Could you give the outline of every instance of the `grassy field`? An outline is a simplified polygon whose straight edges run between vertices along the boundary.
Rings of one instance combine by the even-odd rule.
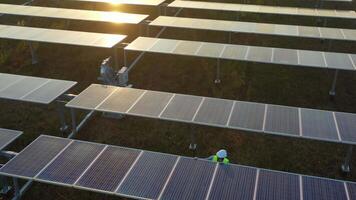
[[[356,74],[348,72],[340,72],[337,88],[337,97],[332,102],[327,95],[333,76],[333,71],[289,67],[238,62],[222,62],[222,83],[218,85],[214,84],[215,70],[215,60],[148,54],[138,63],[130,74],[130,81],[136,88],[140,88],[239,100],[351,112],[356,113]],[[340,166],[347,149],[345,145],[257,134],[225,129],[131,117],[126,117],[120,120],[108,119],[98,114],[77,134],[77,139],[190,156],[195,156],[188,148],[191,133],[195,134],[198,147],[195,155],[199,157],[207,157],[221,148],[228,149],[230,159],[233,163],[298,173],[356,181],[355,169],[349,176],[345,177],[340,173]],[[0,72],[73,80],[80,82],[71,92],[77,94],[92,83],[98,83],[99,67],[101,60],[112,54],[107,50],[48,44],[35,44],[40,63],[31,66],[30,53],[26,42],[0,40]],[[11,146],[11,150],[19,151],[41,134],[47,134],[60,136],[58,119],[55,105],[43,106],[1,100],[0,105],[0,127],[23,130],[25,134]],[[131,34],[128,42],[137,35],[137,27],[83,22],[71,22],[67,28],[65,21],[44,19],[3,16],[0,20],[1,24],[22,24],[41,27],[127,34]],[[118,199],[115,197],[43,184],[35,183],[26,194],[24,199]],[[270,37],[260,37],[243,34],[234,36],[234,43],[312,49],[325,49],[328,44],[309,40],[281,39]],[[220,33],[201,32],[184,30],[167,30],[162,37],[222,42],[226,42],[227,35]],[[181,16],[203,16],[209,18],[220,18],[229,19],[233,16],[212,12],[208,15],[204,12],[189,12],[183,12]],[[355,52],[356,45],[351,43],[333,43],[336,52]],[[269,17],[261,19],[256,16],[245,15],[240,18],[247,21],[267,20],[288,24],[288,20]],[[119,9],[133,12],[154,14],[157,10],[120,7]],[[62,3],[62,7],[93,8],[93,5]],[[292,23],[306,23],[314,26],[317,21],[293,18]],[[56,6],[45,1],[38,1],[40,5]],[[94,8],[104,10],[110,8],[97,6]],[[333,22],[330,26],[338,27],[340,24]],[[356,167],[356,158],[351,161]],[[136,54],[130,54],[131,58]]]

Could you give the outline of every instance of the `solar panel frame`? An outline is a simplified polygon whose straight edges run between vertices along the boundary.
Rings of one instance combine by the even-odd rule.
[[[117,4],[137,5],[152,6],[158,6],[162,4],[165,0],[148,0],[150,1],[144,0],[73,0],[71,1],[84,2],[102,3],[109,3],[114,5]]]
[[[4,149],[8,146],[15,140],[23,134],[23,132],[21,131],[12,130],[3,128],[0,128],[0,151]]]
[[[54,18],[59,19],[78,20],[100,22],[116,23],[133,24],[138,24],[144,21],[149,15],[135,14],[117,12],[101,11],[85,10],[71,9],[63,8],[43,7],[28,5],[1,4],[0,5],[0,13],[4,14],[13,15],[18,15],[36,17]]]

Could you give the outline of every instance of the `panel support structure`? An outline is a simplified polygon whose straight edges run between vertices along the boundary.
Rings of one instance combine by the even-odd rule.
[[[3,176],[0,176],[0,182],[2,186],[2,188],[0,192],[0,194],[4,194],[4,195],[8,193],[11,189],[12,188],[8,185],[8,181],[7,177]]]
[[[220,59],[217,59],[216,72],[216,77],[214,81],[215,84],[217,84],[221,83],[220,76]]]
[[[341,170],[345,173],[349,173],[351,170],[350,162],[352,157],[353,147],[351,144],[348,148],[348,149],[344,162],[341,167]]]
[[[30,50],[32,62],[32,64],[37,64],[38,62],[38,61],[35,50],[33,47],[33,46],[32,42],[28,42],[28,43]]]
[[[18,180],[17,178],[13,178],[14,191],[14,195],[13,200],[17,200],[21,198],[19,184],[18,185]]]
[[[330,97],[334,97],[336,94],[335,89],[336,91],[336,85],[339,71],[337,69],[335,72],[333,81],[332,86],[329,92]]]
[[[58,101],[56,102],[57,104],[57,108],[59,116],[60,124],[60,130],[63,134],[64,133],[68,130],[68,125],[66,123],[64,109],[64,104],[63,106],[62,102]]]

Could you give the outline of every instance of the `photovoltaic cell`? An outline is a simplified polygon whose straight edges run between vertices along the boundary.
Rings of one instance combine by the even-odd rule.
[[[353,65],[348,55],[346,54],[338,53],[334,53],[326,52],[325,55],[325,57],[327,65],[328,68],[352,70],[354,69]]]
[[[69,184],[70,185],[75,183],[75,182],[90,164],[101,151],[104,147],[104,145],[84,142],[74,141],[71,145],[59,155],[50,165],[46,167],[44,171],[41,172],[37,178],[39,180],[54,182],[65,184]]]
[[[259,175],[257,189],[256,200],[300,200],[299,176],[284,173],[280,173],[271,171],[261,170]]]
[[[176,40],[163,40],[159,39],[150,49],[150,51],[159,52],[172,52],[175,48],[177,45],[178,41]]]
[[[121,87],[117,90],[106,100],[98,107],[98,110],[110,112],[116,112],[123,113],[128,111],[128,110],[144,92],[144,90],[136,89],[131,89]]]
[[[168,177],[174,166],[178,157],[176,156],[165,154],[150,152],[144,152],[135,165],[132,170],[123,183],[117,192],[126,195],[137,196],[143,198],[153,199],[157,199],[162,189],[168,178]]]
[[[272,50],[271,48],[261,47],[251,46],[249,50],[247,59],[251,61],[260,62],[271,62],[272,54]]]
[[[78,186],[88,188],[92,188],[98,190],[114,192],[117,187],[134,162],[138,155],[139,155],[140,151],[111,146],[110,146],[104,150],[104,151],[93,164],[78,181],[76,184]]]
[[[25,78],[21,80],[1,91],[0,92],[0,97],[5,98],[14,99],[18,99],[30,93],[35,89],[41,86],[47,82],[48,81],[47,79],[32,77],[25,77]]]
[[[44,167],[63,149],[70,143],[70,139],[57,138],[46,136],[41,136],[33,142],[22,151],[21,151],[19,155],[12,159],[4,166],[0,169],[0,173],[12,174],[12,175],[30,178],[32,178],[38,174],[42,169]]]
[[[236,60],[244,60],[247,52],[247,46],[239,45],[226,45],[225,49],[222,55],[221,56],[222,58]]]
[[[177,120],[190,121],[192,120],[203,98],[201,97],[186,95],[175,95],[175,96],[160,117],[164,118]]]
[[[104,85],[92,84],[82,92],[80,96],[77,97],[68,103],[67,106],[85,109],[94,109],[104,100],[113,92],[117,89],[116,87]]]
[[[169,182],[161,198],[163,200],[176,200],[187,199],[202,200],[206,198],[207,193],[213,174],[216,164],[212,162],[207,161],[198,159],[185,158],[181,158],[177,165]]]
[[[300,26],[298,27],[299,31],[299,35],[302,36],[316,38],[320,37],[320,35],[319,31],[317,27],[316,27]]]
[[[174,50],[173,53],[183,55],[193,55],[197,52],[199,48],[202,44],[201,42],[193,42],[181,41]]]
[[[303,177],[303,200],[347,200],[346,191],[343,182],[318,178],[312,177]]]
[[[338,140],[337,132],[332,112],[308,109],[301,109],[302,129],[303,136],[315,137],[316,138],[335,140]]]
[[[215,58],[220,57],[220,55],[224,47],[224,45],[222,44],[216,44],[208,43],[204,43],[200,48],[198,52],[197,51],[197,55],[204,57],[211,57]]]
[[[268,105],[265,126],[265,131],[275,133],[290,134],[295,135],[299,135],[299,120],[298,109],[296,108],[282,106],[272,105]]]
[[[14,75],[10,74],[6,74],[0,73],[0,91],[4,90],[5,89],[18,81],[24,78],[23,76]]]
[[[347,141],[356,142],[356,134],[355,129],[356,131],[356,116],[355,114],[345,113],[340,113],[336,112],[335,115],[339,130],[342,141],[343,140]]]
[[[273,62],[277,63],[284,64],[298,65],[298,59],[297,50],[283,49],[276,48],[275,47],[274,52]]]
[[[229,126],[234,127],[242,128],[244,129],[261,131],[262,129],[264,117],[265,108],[265,104],[252,103],[242,102],[236,102],[230,119]]]
[[[7,147],[7,146],[22,134],[22,132],[20,131],[11,130],[7,129],[0,128],[0,151]]]
[[[325,63],[323,55],[321,52],[311,51],[303,50],[299,50],[299,63],[302,65],[307,66],[324,67],[326,66]]]
[[[350,200],[355,200],[356,198],[356,183],[347,183],[348,195],[349,193]]]
[[[171,98],[173,94],[169,93],[162,92],[148,91],[148,92],[144,94],[140,100],[135,104],[129,112],[130,113],[134,114],[138,114],[148,116],[153,116],[157,117],[163,110],[168,103]]]
[[[194,120],[194,121],[203,123],[207,124],[226,125],[230,113],[232,108],[233,102],[234,101],[211,98],[205,98],[205,99],[198,112]]]
[[[255,182],[256,176],[256,169],[243,167],[239,167],[234,165],[219,165],[209,197],[209,199],[214,200],[219,200],[223,199],[225,200],[246,199],[253,199]]]

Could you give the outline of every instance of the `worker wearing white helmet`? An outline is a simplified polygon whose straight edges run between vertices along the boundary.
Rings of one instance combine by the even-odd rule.
[[[219,150],[216,154],[216,155],[211,156],[207,159],[214,161],[212,162],[217,162],[225,164],[229,164],[229,159],[227,157],[227,151],[224,149]]]

